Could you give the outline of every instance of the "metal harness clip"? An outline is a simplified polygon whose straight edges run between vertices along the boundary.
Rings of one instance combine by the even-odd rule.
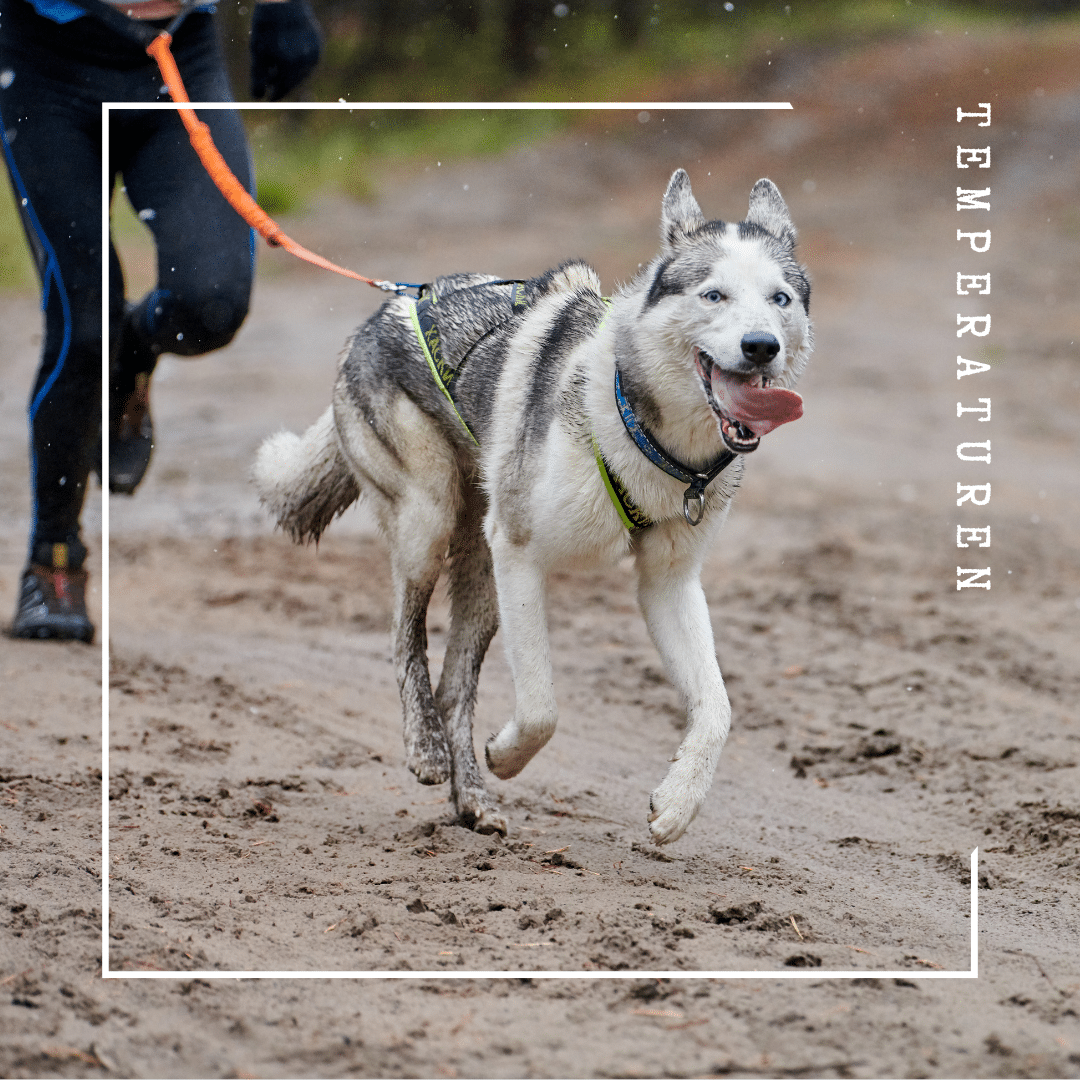
[[[684,502],[683,509],[685,518],[690,526],[697,526],[704,517],[704,490],[691,485],[684,493]],[[693,512],[691,506],[695,508]]]

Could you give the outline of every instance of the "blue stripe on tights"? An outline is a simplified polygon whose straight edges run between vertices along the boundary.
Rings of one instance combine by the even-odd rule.
[[[45,265],[38,267],[42,282],[41,309],[46,313],[53,283],[61,305],[64,331],[60,350],[51,373],[28,407],[28,419],[30,430],[30,467],[31,513],[30,543],[33,548],[38,520],[38,507],[36,491],[37,461],[33,435],[33,424],[41,405],[60,375],[69,354],[72,337],[72,321],[70,303],[54,250],[45,233],[30,201],[27,190],[14,160],[3,119],[0,114],[0,136],[6,161],[20,205],[20,213],[25,215],[45,254]]]

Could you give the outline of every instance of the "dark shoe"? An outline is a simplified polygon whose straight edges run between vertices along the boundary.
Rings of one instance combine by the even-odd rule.
[[[127,394],[120,406],[120,416],[110,443],[109,484],[110,492],[132,495],[144,477],[153,451],[153,430],[149,407],[150,374],[142,371],[135,376],[136,387]]]
[[[90,643],[94,636],[94,627],[88,617],[85,604],[87,573],[84,569],[57,569],[32,562],[23,573],[19,599],[11,633],[13,637],[35,639],[74,639]]]

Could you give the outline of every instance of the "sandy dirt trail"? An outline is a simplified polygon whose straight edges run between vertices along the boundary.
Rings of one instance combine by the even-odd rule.
[[[681,735],[682,713],[637,612],[629,567],[554,575],[550,625],[562,719],[554,740],[516,780],[491,782],[511,822],[507,840],[476,835],[456,823],[444,789],[419,787],[402,763],[398,696],[389,657],[388,556],[362,505],[334,524],[317,550],[296,548],[274,533],[245,478],[258,442],[279,427],[302,431],[327,405],[340,346],[380,297],[266,252],[251,317],[230,349],[198,363],[165,359],[155,382],[156,459],[138,497],[111,503],[110,965],[113,971],[187,973],[162,981],[99,981],[98,648],[2,642],[7,756],[0,797],[7,876],[0,978],[9,1001],[0,1066],[5,1075],[422,1076],[1067,1076],[1080,1074],[1078,718],[1080,368],[1075,193],[1080,176],[1080,92],[1073,34],[903,37],[865,51],[784,57],[752,94],[794,100],[792,115],[677,114],[599,118],[544,144],[480,163],[444,163],[379,181],[373,205],[326,198],[285,226],[305,244],[364,272],[416,281],[459,268],[532,275],[571,255],[590,259],[609,288],[654,254],[660,195],[673,168],[685,166],[707,214],[738,219],[755,179],[769,174],[789,199],[813,282],[818,348],[802,386],[807,416],[764,439],[703,577],[735,723],[712,793],[685,839],[663,850],[648,843],[647,801]],[[864,971],[858,980],[211,981],[197,971]],[[3,315],[18,347],[5,382],[1,605],[13,604],[25,477],[17,393],[33,369],[34,306],[7,301]],[[973,270],[956,240],[957,136],[993,142],[993,252]],[[957,521],[955,484],[993,481],[991,553],[961,553],[993,564],[993,590],[955,590]],[[476,740],[501,726],[514,697],[499,637],[482,674]],[[955,317],[991,309],[994,335],[965,354],[992,364],[982,380],[955,381]],[[979,846],[980,979],[922,980],[919,975],[969,968],[969,853]],[[994,101],[992,134],[957,129],[955,107]],[[993,273],[992,297],[958,300],[956,271]],[[428,622],[435,675],[446,639],[447,601],[438,593]],[[958,440],[993,438],[991,466],[957,461]],[[993,421],[956,420],[957,398],[993,397]]]

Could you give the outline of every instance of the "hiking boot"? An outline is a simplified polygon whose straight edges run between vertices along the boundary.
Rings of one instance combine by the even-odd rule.
[[[120,406],[120,415],[110,441],[109,488],[113,493],[133,494],[145,475],[153,449],[153,428],[149,408],[150,372],[141,372],[135,375],[135,388],[126,395]]]
[[[90,643],[94,636],[94,627],[88,617],[85,604],[85,593],[88,575],[84,569],[55,568],[31,562],[23,574],[15,618],[11,630],[11,635],[16,638],[41,639],[73,639]]]

